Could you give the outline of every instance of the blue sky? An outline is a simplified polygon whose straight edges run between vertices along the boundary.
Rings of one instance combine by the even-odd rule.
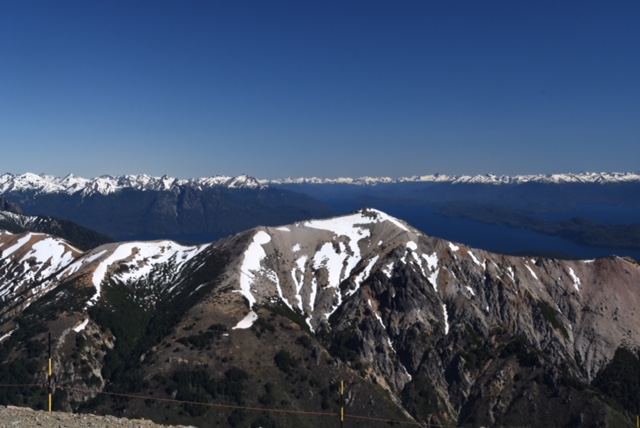
[[[640,2],[634,1],[274,1],[25,1],[0,2],[0,172],[94,176],[142,173],[183,177],[250,174],[259,178],[366,176],[404,176],[428,174],[524,174],[591,171],[640,172]]]

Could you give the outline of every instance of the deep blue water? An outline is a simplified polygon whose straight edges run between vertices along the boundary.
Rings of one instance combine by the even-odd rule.
[[[592,247],[580,245],[565,239],[542,234],[525,229],[499,225],[486,224],[464,218],[440,216],[436,213],[437,207],[430,205],[414,206],[392,205],[380,205],[374,207],[402,220],[428,235],[437,237],[493,252],[511,254],[536,253],[544,253],[578,259],[588,259],[613,255],[632,257],[640,261],[640,251],[612,248]],[[345,213],[361,208],[353,204],[341,202],[331,204],[336,209]],[[606,219],[617,218],[632,218],[632,213],[623,213],[622,217],[613,217],[609,211],[608,216],[599,218],[582,215],[580,216],[602,222]],[[566,212],[556,220],[577,216],[577,214]],[[629,221],[617,220],[616,223],[634,223],[640,220]],[[601,212],[606,213],[606,209]],[[638,214],[640,209],[636,209]]]
[[[580,217],[589,219],[600,223],[611,224],[627,224],[640,223],[640,207],[624,206],[599,205],[597,206],[585,206],[578,209],[558,212],[546,213],[540,216],[546,219],[559,221],[568,219],[574,217]]]

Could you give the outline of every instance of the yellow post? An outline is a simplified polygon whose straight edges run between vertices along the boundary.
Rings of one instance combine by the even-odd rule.
[[[345,381],[341,380],[341,415],[340,413],[341,428],[343,427],[344,417],[344,382]]]
[[[51,388],[50,380],[51,382],[52,372],[52,360],[53,359],[49,358],[49,370],[48,377],[49,383],[48,406],[48,411],[51,412],[52,410],[52,396],[50,386]]]
[[[48,409],[50,413],[52,410],[52,386],[51,382],[52,376],[52,369],[51,346],[51,334],[49,331],[48,336],[48,358],[49,356],[48,365],[48,392],[49,390],[48,399]]]

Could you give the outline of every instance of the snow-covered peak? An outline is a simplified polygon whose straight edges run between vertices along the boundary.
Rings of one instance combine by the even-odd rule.
[[[44,175],[38,175],[30,173],[26,173],[21,175],[3,174],[0,178],[0,192],[15,191],[35,191],[43,193],[53,193],[61,191],[64,187],[57,183],[57,179],[55,177]]]
[[[314,329],[321,323],[325,323],[331,314],[337,310],[343,300],[354,294],[378,266],[378,261],[385,257],[398,246],[417,249],[417,242],[426,238],[400,221],[378,210],[366,208],[347,215],[325,219],[310,220],[279,227],[261,227],[254,230],[249,239],[244,238],[244,251],[239,265],[235,269],[239,277],[229,279],[236,292],[242,294],[251,308],[257,303],[280,301],[292,310],[303,313],[310,328]]]
[[[65,177],[56,183],[72,192],[77,191],[81,191],[87,184],[88,180],[77,176],[73,174],[70,174]]]
[[[261,184],[254,178],[247,175],[242,175],[230,179],[224,184],[230,188],[249,188],[253,189],[261,187]]]

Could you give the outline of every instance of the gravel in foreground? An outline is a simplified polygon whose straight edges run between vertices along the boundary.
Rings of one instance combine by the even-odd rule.
[[[30,408],[10,406],[0,406],[0,428],[26,428],[43,427],[50,428],[108,428],[112,427],[127,428],[147,428],[164,427],[185,428],[185,426],[178,426],[174,425],[170,426],[157,424],[151,421],[143,419],[133,419],[119,418],[112,416],[102,416],[87,414],[79,414],[56,412],[36,411]]]

